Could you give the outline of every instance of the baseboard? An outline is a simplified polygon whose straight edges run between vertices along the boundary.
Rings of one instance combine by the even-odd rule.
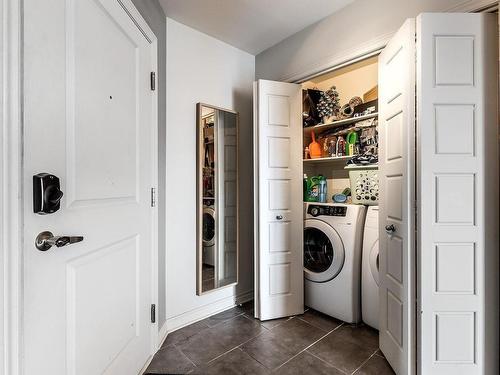
[[[167,324],[168,323],[164,322],[160,329],[158,333],[158,349],[161,348],[162,345],[166,338],[168,333],[167,328]]]
[[[240,294],[236,296],[235,301],[236,305],[242,304],[250,301],[254,299],[254,292],[252,289],[251,291],[245,292]]]
[[[231,296],[217,301],[213,303],[197,308],[166,320],[160,331],[159,337],[163,337],[160,342],[162,344],[169,332],[170,333],[186,326],[202,320],[218,313],[229,309],[239,304],[249,301],[253,299],[253,291],[247,291],[239,294],[235,296]]]

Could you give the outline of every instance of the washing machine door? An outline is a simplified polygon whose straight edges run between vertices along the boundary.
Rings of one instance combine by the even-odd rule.
[[[203,210],[202,228],[202,232],[203,246],[208,247],[214,245],[215,239],[215,210],[211,207],[204,207]]]
[[[315,282],[326,282],[336,277],[340,272],[343,266],[345,257],[344,247],[341,239],[337,232],[333,227],[321,220],[315,219],[307,219],[304,224],[304,274],[306,279]]]
[[[369,255],[369,262],[371,274],[377,285],[378,287],[379,285],[379,240],[377,239],[373,244],[370,250]]]

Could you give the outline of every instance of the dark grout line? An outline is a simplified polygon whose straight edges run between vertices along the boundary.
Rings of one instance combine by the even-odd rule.
[[[206,363],[207,367],[208,366],[215,361],[225,355],[233,351],[238,349],[239,347],[240,346],[236,346],[217,356]]]
[[[335,331],[343,325],[345,323],[342,323],[334,329],[328,332],[322,336],[320,338],[304,348],[304,349],[300,351],[282,364],[271,371],[276,371],[287,363],[289,362],[302,353],[306,351],[310,354],[316,357],[316,356],[308,351],[306,350],[308,349]],[[331,366],[334,367],[331,364],[327,363]],[[323,362],[328,363],[326,362],[322,360]]]
[[[307,350],[307,353],[311,355],[316,358],[322,362],[327,364],[328,365],[332,367],[336,370],[346,375],[351,375],[344,371],[334,366],[330,363],[324,360],[318,356],[311,352]]]
[[[358,368],[356,368],[352,374],[353,375],[359,371],[372,357],[376,355],[376,353],[378,350],[377,348],[374,353],[373,353],[362,363],[361,364]]]
[[[251,357],[248,353],[242,349],[242,346],[249,342],[250,341],[261,335],[267,331],[269,331],[270,330],[263,326],[260,326],[266,330],[266,331],[261,332],[245,341],[242,343],[230,349],[207,362],[207,365],[211,363],[217,359],[223,356],[236,349],[240,349],[243,352]],[[246,314],[244,313],[243,312],[244,317],[248,319],[253,321],[254,319],[244,315]],[[252,357],[254,360],[255,358]]]
[[[211,326],[207,324],[208,328],[210,329],[216,327],[220,325],[228,322],[235,319],[236,318],[240,316],[245,314],[246,313],[242,312],[237,315],[233,316],[232,317],[225,320],[223,320]],[[203,319],[206,320],[210,319],[210,317],[209,317],[207,318]],[[226,311],[228,311],[227,309]]]
[[[170,344],[174,347],[185,357],[190,361],[188,362],[191,362],[195,367],[195,368],[199,367],[187,356],[188,355],[184,353],[181,348],[180,348],[174,343],[175,344]]]

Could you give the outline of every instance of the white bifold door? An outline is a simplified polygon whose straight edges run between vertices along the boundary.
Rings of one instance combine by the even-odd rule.
[[[498,31],[496,14],[423,14],[417,18],[417,155],[418,247],[420,258],[419,282],[421,374],[456,375],[498,374],[498,322],[499,316],[498,295],[499,253],[498,230],[498,125],[497,121],[498,83]]]
[[[413,374],[415,365],[415,286],[415,240],[414,236],[415,170],[415,19],[409,19],[394,36],[379,56],[379,230],[379,344],[389,363],[398,374]]]
[[[434,13],[407,20],[395,34],[379,56],[379,162],[380,194],[379,209],[380,293],[379,346],[397,375],[418,374],[498,374],[498,131],[497,127],[498,37],[496,16],[491,14],[444,14]],[[302,147],[300,87],[294,84],[258,80],[255,85],[255,257],[255,273],[256,316],[263,320],[298,314],[303,310],[302,233],[303,229],[302,184]]]
[[[152,353],[156,327],[151,320],[151,305],[156,300],[153,294],[154,218],[155,208],[151,208],[151,188],[155,182],[155,127],[156,93],[150,88],[150,74],[156,64],[156,49],[151,32],[146,30],[130,0],[57,0],[52,2],[30,1],[24,2],[24,130],[23,149],[24,197],[23,268],[24,279],[22,363],[24,374],[79,375],[137,375]],[[33,210],[33,175],[46,172],[59,177],[63,194],[58,212],[44,215],[35,214]],[[35,238],[44,231],[63,237],[49,249],[41,251],[35,247]],[[65,236],[83,236],[83,241],[66,244]],[[47,199],[52,200],[58,197],[47,191]]]
[[[254,115],[255,211],[255,289],[256,293],[255,315],[262,320],[273,319],[303,313],[303,237],[302,168],[302,147],[301,86],[296,84],[258,80],[254,86]]]

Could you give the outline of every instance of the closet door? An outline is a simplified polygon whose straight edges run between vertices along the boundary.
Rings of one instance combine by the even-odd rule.
[[[254,142],[255,246],[255,316],[262,320],[274,319],[303,313],[303,204],[302,181],[302,131],[301,108],[301,85],[287,83],[259,80],[254,85]]]
[[[415,374],[415,339],[414,272],[415,264],[414,241],[414,205],[415,147],[414,143],[415,131],[415,20],[409,18],[388,44],[379,57],[379,176],[380,180],[379,223],[380,279],[380,325],[379,344],[382,351],[397,374]]]
[[[421,374],[431,375],[464,374],[498,374],[498,189],[497,72],[498,39],[496,17],[491,14],[423,14],[417,18],[418,74],[417,78],[418,126],[417,150],[419,159],[417,188],[419,192],[419,232],[421,320]]]

